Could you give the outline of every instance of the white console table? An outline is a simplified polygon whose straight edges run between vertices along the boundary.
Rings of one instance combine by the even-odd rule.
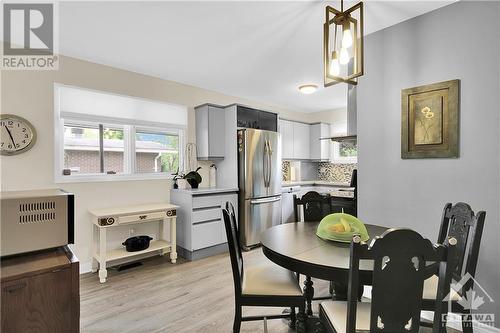
[[[177,256],[176,247],[176,219],[178,206],[164,203],[151,204],[117,207],[91,210],[93,230],[92,231],[92,271],[96,272],[99,267],[99,278],[101,283],[105,283],[107,276],[107,263],[113,261],[121,259],[131,258],[138,255],[158,251],[161,256],[170,252],[170,259],[172,263],[176,263]],[[133,252],[127,252],[125,248],[113,249],[108,249],[107,244],[107,231],[120,226],[135,224],[140,224],[160,221],[159,226],[159,236],[157,240],[152,240],[149,247],[145,250]],[[165,221],[170,221],[170,241],[165,240],[164,233],[164,225]],[[94,231],[97,231],[98,239],[94,240]]]

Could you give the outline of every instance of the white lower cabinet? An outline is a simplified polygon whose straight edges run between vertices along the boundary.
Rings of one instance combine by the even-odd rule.
[[[171,202],[181,207],[177,211],[177,242],[179,255],[189,260],[194,260],[227,251],[227,241],[222,211],[228,201],[232,203],[235,209],[236,216],[238,216],[237,211],[238,198],[236,189],[228,189],[226,193],[216,189],[213,194],[208,190],[204,190],[199,192],[195,190],[171,190]]]
[[[192,225],[192,246],[193,250],[197,250],[209,247],[215,245],[220,244],[225,242],[225,238],[221,230],[224,231],[224,223],[219,219],[215,221],[202,222]]]

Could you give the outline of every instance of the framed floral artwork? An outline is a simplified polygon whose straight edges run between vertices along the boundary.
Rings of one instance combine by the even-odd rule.
[[[459,94],[460,80],[452,80],[423,86],[410,88],[402,90],[402,113],[401,122],[402,126],[401,135],[401,156],[403,159],[426,158],[459,158]]]

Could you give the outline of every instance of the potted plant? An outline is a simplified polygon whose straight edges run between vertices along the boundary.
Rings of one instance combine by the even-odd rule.
[[[202,178],[201,176],[198,172],[201,168],[202,167],[198,167],[196,170],[188,172],[183,178],[191,185],[191,188],[198,188],[199,184],[202,182]]]
[[[185,175],[177,170],[177,172],[172,174],[174,176],[173,179],[174,185],[173,183],[173,188],[176,189],[186,189],[187,187],[187,181],[184,179]]]

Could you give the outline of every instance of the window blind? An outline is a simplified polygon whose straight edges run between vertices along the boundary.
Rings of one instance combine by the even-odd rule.
[[[182,128],[187,127],[187,107],[182,105],[156,101],[104,92],[101,92],[78,88],[61,86],[59,89],[59,103],[60,117],[65,118],[78,118],[84,120],[92,120],[97,118],[106,119],[113,123],[122,123],[138,125],[159,126],[167,125]]]

